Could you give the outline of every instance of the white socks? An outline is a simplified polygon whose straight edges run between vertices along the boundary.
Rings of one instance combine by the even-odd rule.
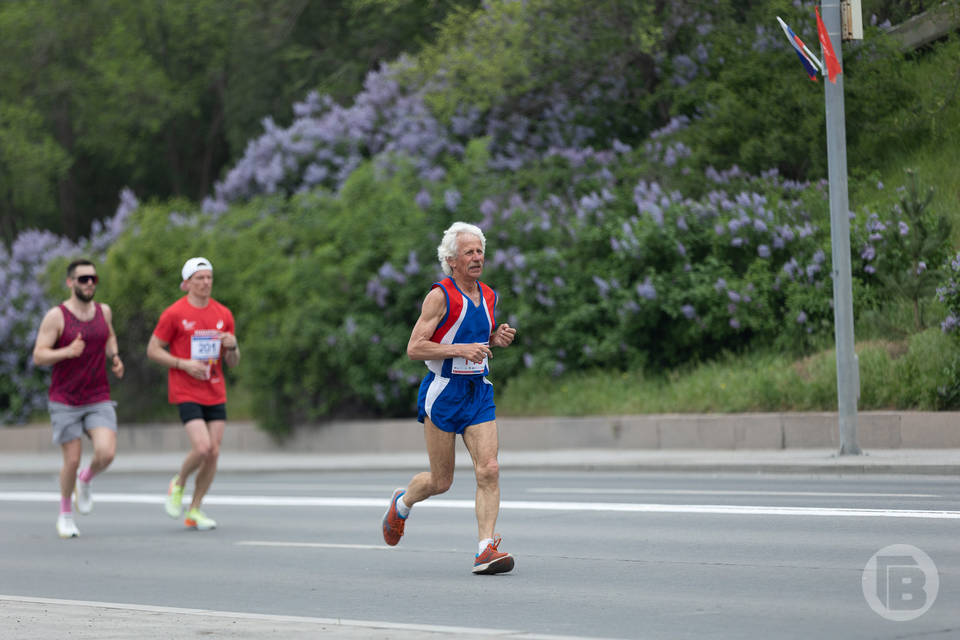
[[[410,512],[411,508],[410,506],[407,506],[402,495],[396,500],[397,514],[402,518],[407,518]]]
[[[493,538],[482,539],[479,543],[478,555],[482,554],[488,545],[493,543]]]

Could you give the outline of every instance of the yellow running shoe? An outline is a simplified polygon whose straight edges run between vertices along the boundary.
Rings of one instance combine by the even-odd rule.
[[[207,516],[198,508],[192,508],[187,511],[184,523],[188,527],[195,528],[200,531],[215,529],[217,522]]]
[[[168,493],[165,505],[166,513],[172,518],[176,519],[180,517],[182,513],[182,501],[184,486],[178,486],[179,476],[177,473],[170,482],[168,489]]]

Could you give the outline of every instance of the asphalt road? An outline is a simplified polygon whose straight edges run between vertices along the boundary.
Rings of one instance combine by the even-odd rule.
[[[348,638],[493,637],[713,638],[948,638],[960,636],[960,479],[937,476],[839,476],[600,472],[508,472],[502,479],[503,506],[497,528],[518,565],[510,575],[474,576],[470,572],[476,540],[471,473],[459,472],[451,491],[415,507],[399,547],[386,548],[380,534],[380,518],[393,488],[407,483],[407,472],[220,473],[205,510],[221,524],[214,532],[192,532],[165,515],[162,504],[168,477],[151,474],[107,473],[94,481],[94,514],[77,517],[81,538],[61,541],[55,534],[56,478],[49,474],[0,477],[0,638],[98,637],[335,637]],[[912,545],[932,559],[935,576],[920,556],[880,553],[887,582],[868,575],[868,589],[879,595],[871,609],[863,588],[864,569],[871,557],[892,544]],[[909,622],[889,620],[924,610]]]

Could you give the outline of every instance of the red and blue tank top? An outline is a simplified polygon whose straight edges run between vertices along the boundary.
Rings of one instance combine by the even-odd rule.
[[[481,282],[477,281],[481,294],[481,300],[479,305],[460,290],[453,278],[448,277],[432,285],[431,289],[439,287],[445,293],[447,309],[446,313],[431,337],[431,341],[440,344],[468,344],[477,343],[488,344],[495,326],[495,310],[497,299],[496,292]],[[463,358],[449,358],[441,360],[426,360],[427,368],[436,375],[447,378],[452,376],[469,375],[489,375],[489,367],[486,359],[481,363],[473,363]]]

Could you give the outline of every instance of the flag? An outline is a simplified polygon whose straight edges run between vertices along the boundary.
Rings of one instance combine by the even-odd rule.
[[[840,64],[833,49],[830,37],[822,20],[818,9],[815,7],[817,22],[818,35],[821,46],[827,74],[831,83],[836,83],[836,76],[842,73],[842,69]]]
[[[812,81],[816,81],[818,71],[822,73],[822,66],[820,62],[807,47],[803,42],[786,24],[778,15],[777,20],[783,30],[791,45],[795,50],[809,77]]]

